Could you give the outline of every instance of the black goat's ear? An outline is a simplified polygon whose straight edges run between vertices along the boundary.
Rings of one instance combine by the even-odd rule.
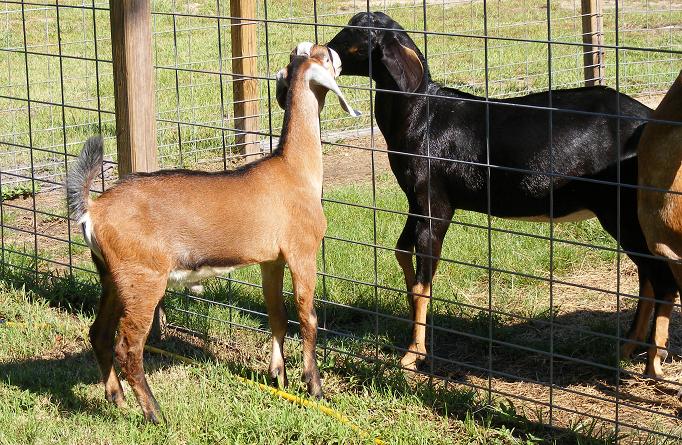
[[[276,78],[276,98],[278,103],[282,109],[286,109],[286,99],[288,92],[289,85],[288,78],[288,72],[287,68],[283,68],[277,73]]]
[[[415,51],[401,44],[395,36],[384,40],[381,45],[382,55],[382,61],[401,91],[410,92],[416,91],[422,82],[424,74],[424,67],[419,57]]]

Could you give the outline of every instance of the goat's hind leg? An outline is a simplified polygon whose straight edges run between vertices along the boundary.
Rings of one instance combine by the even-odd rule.
[[[122,387],[113,365],[113,360],[116,329],[121,315],[121,310],[115,286],[108,271],[100,259],[93,255],[93,259],[97,267],[100,277],[102,288],[102,293],[98,313],[89,331],[89,337],[95,354],[105,387],[105,396],[106,400],[122,407],[125,399]]]
[[[284,344],[287,327],[288,318],[283,299],[282,292],[284,269],[284,263],[280,262],[261,263],[261,268],[263,287],[263,293],[267,308],[269,321],[272,333],[272,345],[271,360],[269,369],[269,373],[272,380],[280,388],[286,387],[288,383],[284,358]]]
[[[654,313],[654,320],[650,338],[651,345],[647,354],[647,363],[644,374],[656,378],[663,378],[664,375],[661,363],[668,356],[667,345],[669,334],[669,326],[670,318],[678,293],[677,286],[668,266],[663,267],[659,268],[652,281],[656,298]]]
[[[655,302],[654,301],[655,296],[652,284],[643,267],[639,267],[639,292],[636,312],[631,326],[627,335],[627,339],[624,343],[621,350],[621,358],[626,359],[630,358],[639,344],[645,342],[648,329]]]
[[[132,389],[142,409],[145,419],[156,424],[163,418],[160,408],[148,385],[144,371],[143,362],[143,351],[153,320],[155,309],[165,293],[167,278],[153,272],[147,273],[137,273],[132,281],[125,279],[124,283],[116,283],[119,290],[123,313],[119,326],[119,333],[115,353],[124,375]]]

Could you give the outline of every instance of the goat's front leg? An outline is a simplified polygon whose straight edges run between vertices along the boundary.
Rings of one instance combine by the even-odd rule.
[[[441,252],[443,240],[448,229],[453,212],[448,207],[446,212],[442,212],[431,221],[425,218],[418,221],[416,225],[416,276],[415,283],[409,291],[412,299],[413,315],[413,336],[412,341],[400,363],[402,367],[411,370],[416,370],[419,363],[425,359],[427,354],[426,343],[426,322],[429,302],[431,297],[431,284]]]
[[[296,303],[299,317],[301,334],[303,346],[303,372],[302,379],[307,385],[308,393],[318,399],[322,397],[321,379],[316,361],[317,316],[314,306],[314,294],[316,282],[316,260],[314,252],[311,257],[295,264],[288,263],[291,270]]]
[[[263,292],[268,314],[269,322],[272,333],[272,345],[271,360],[269,369],[269,373],[272,380],[280,388],[284,388],[288,383],[284,358],[284,344],[288,318],[283,299],[282,292],[284,269],[284,263],[280,262],[261,263],[261,268],[263,287]]]
[[[403,272],[407,291],[410,292],[415,284],[416,278],[413,260],[413,256],[415,244],[415,230],[417,221],[417,217],[412,214],[414,210],[410,206],[410,211],[411,215],[408,215],[405,225],[396,245],[395,256]],[[407,299],[410,306],[411,314],[413,320],[415,316],[415,309],[412,297],[408,294]]]

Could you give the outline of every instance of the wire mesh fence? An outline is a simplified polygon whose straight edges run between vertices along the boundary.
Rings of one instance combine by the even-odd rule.
[[[622,362],[617,355],[639,299],[637,268],[597,220],[556,224],[514,221],[458,210],[451,222],[431,291],[427,324],[428,360],[409,378],[446,393],[450,403],[494,409],[511,426],[527,422],[550,426],[548,436],[565,440],[596,439],[608,442],[675,442],[681,438],[678,391],[679,304],[674,307],[665,380],[652,385],[642,378],[644,355]],[[77,0],[62,2],[0,1],[0,158],[2,261],[5,277],[54,277],[95,283],[94,269],[80,231],[68,220],[62,186],[65,172],[87,137],[98,132],[105,136],[107,161],[99,187],[103,191],[117,180],[116,132],[108,2]],[[425,55],[434,82],[478,96],[471,101],[493,101],[552,89],[580,87],[585,83],[582,4],[576,0],[552,1],[407,0],[304,2],[273,2],[259,1],[252,22],[257,28],[257,58],[259,141],[264,154],[275,148],[284,115],[274,99],[274,73],[288,63],[291,50],[300,41],[328,42],[360,11],[383,11],[401,24]],[[316,305],[320,321],[320,361],[325,372],[393,382],[412,329],[403,273],[396,261],[396,243],[411,210],[390,169],[385,140],[374,119],[376,83],[359,76],[339,79],[352,105],[365,113],[359,120],[345,116],[330,102],[321,115],[325,173],[323,203],[329,227],[320,253]],[[245,162],[235,135],[230,2],[157,0],[152,2],[154,70],[155,74],[159,163],[164,168],[228,169]],[[602,65],[598,81],[655,107],[682,67],[682,3],[671,1],[602,1],[599,10]],[[195,334],[219,355],[247,351],[259,356],[268,329],[258,270],[249,267],[208,283],[202,295],[169,290],[165,304],[170,328]],[[290,320],[290,336],[297,339],[296,319]],[[291,296],[291,283],[287,277],[284,290]]]

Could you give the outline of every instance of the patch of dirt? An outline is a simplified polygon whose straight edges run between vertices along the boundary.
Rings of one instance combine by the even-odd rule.
[[[361,137],[343,140],[338,143],[348,146],[346,147],[335,146],[325,150],[324,159],[324,186],[331,186],[352,184],[362,182],[371,182],[374,175],[390,171],[390,167],[386,150],[386,144],[382,136],[378,132],[374,138],[374,148],[371,143],[371,137]],[[374,164],[371,163],[374,156]]]
[[[654,109],[658,106],[665,95],[665,93],[651,93],[649,94],[642,94],[633,96],[634,98],[650,108]]]

